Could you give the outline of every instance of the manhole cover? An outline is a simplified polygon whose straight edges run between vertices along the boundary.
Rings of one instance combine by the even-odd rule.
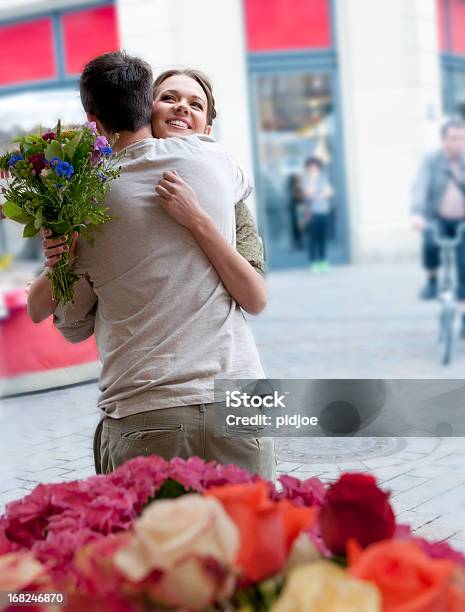
[[[286,461],[304,463],[342,463],[352,461],[359,461],[389,455],[404,449],[406,445],[405,439],[397,438],[372,438],[368,437],[346,438],[331,438],[293,438],[275,439],[276,454],[279,461]]]

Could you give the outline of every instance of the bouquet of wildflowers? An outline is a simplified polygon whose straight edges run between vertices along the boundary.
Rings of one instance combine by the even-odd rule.
[[[90,228],[110,220],[103,203],[110,181],[118,177],[120,172],[118,156],[112,155],[112,148],[104,136],[98,135],[95,124],[89,123],[78,129],[62,129],[60,120],[55,129],[42,134],[31,134],[14,139],[20,145],[17,150],[8,152],[0,158],[0,169],[9,173],[8,186],[2,190],[6,201],[2,210],[6,217],[25,225],[23,235],[27,238],[35,236],[42,228],[52,230],[52,237],[68,235],[68,245],[71,244],[73,231],[78,231],[87,239],[91,241]],[[54,299],[66,304],[73,302],[74,284],[79,278],[71,269],[66,251],[60,261],[48,274],[51,284]]]

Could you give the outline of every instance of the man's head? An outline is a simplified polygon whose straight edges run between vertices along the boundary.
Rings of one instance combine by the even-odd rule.
[[[210,134],[213,121],[216,116],[215,102],[210,81],[201,71],[190,69],[181,70],[173,69],[164,72],[158,76],[153,85],[153,111],[152,128],[155,138],[162,138],[187,135],[193,133],[201,133]]]
[[[465,123],[460,119],[451,119],[444,124],[441,129],[441,134],[443,149],[446,155],[450,158],[461,158],[465,153]]]
[[[319,173],[323,167],[323,163],[320,158],[316,157],[317,156],[313,156],[308,158],[305,160],[305,168],[307,172],[312,173]]]
[[[82,104],[89,119],[97,121],[106,133],[135,132],[142,128],[150,125],[152,109],[152,91],[153,77],[151,68],[145,61],[139,58],[130,56],[122,51],[116,51],[99,56],[90,61],[85,67],[80,79],[80,92]]]

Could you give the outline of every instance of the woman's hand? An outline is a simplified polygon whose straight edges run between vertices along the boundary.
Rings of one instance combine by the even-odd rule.
[[[162,178],[155,188],[157,194],[156,201],[173,219],[191,231],[201,222],[205,220],[208,216],[202,208],[195,192],[175,171],[170,171],[164,173]]]
[[[51,238],[52,231],[48,229],[41,230],[42,242],[42,247],[45,258],[44,266],[47,268],[52,268],[59,262],[64,252],[69,251],[69,265],[72,266],[76,258],[76,249],[78,234],[78,232],[73,232],[72,237],[71,245],[68,246],[67,240],[67,236],[64,235],[56,238]]]

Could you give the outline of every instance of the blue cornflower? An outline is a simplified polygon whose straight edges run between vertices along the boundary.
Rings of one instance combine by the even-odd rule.
[[[67,162],[63,161],[56,157],[51,159],[51,165],[57,175],[62,177],[69,178],[73,175],[74,171],[73,165]]]
[[[8,165],[11,167],[15,165],[17,161],[23,160],[25,158],[20,154],[15,154],[10,157],[8,161]]]
[[[100,149],[101,153],[106,156],[110,156],[112,153],[112,147],[110,146],[105,146]]]

